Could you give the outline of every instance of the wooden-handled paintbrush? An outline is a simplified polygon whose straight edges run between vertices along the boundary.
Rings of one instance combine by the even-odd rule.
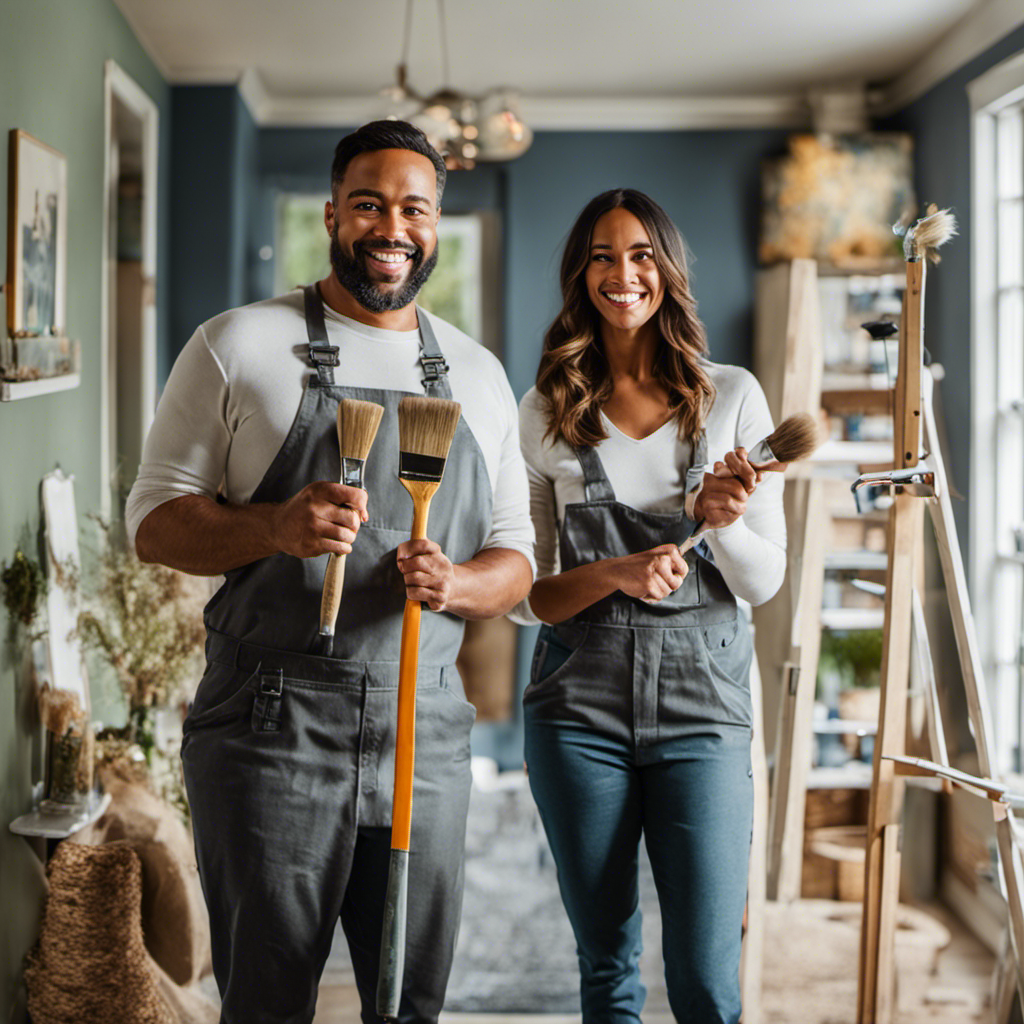
[[[385,1019],[397,1019],[404,971],[409,853],[414,769],[416,692],[421,604],[406,600],[401,634],[392,834],[388,884],[385,904],[376,1010]],[[399,404],[400,467],[399,478],[413,500],[412,540],[426,538],[430,502],[439,487],[461,412],[461,405],[451,400],[423,397],[405,397]]]
[[[365,462],[376,436],[384,411],[380,404],[354,399],[341,399],[337,412],[337,429],[341,459],[341,484],[364,489],[364,472]],[[332,655],[335,626],[343,587],[346,555],[332,553],[329,557],[322,592],[318,641],[320,652],[327,656]]]
[[[894,452],[896,468],[911,468],[919,462],[922,409],[921,370],[922,363],[924,301],[927,261],[937,263],[940,259],[937,249],[956,234],[956,220],[948,209],[939,210],[933,203],[927,208],[926,216],[907,228],[897,225],[893,230],[904,235],[903,246],[906,265],[906,287],[904,292],[898,355],[898,387],[906,397],[901,414],[894,418]]]
[[[790,463],[804,459],[811,455],[821,442],[819,429],[813,417],[806,413],[798,413],[784,419],[773,432],[748,451],[747,459],[756,470],[764,472],[784,472]],[[710,529],[702,518],[691,537],[678,547],[683,555],[698,544],[706,532]]]

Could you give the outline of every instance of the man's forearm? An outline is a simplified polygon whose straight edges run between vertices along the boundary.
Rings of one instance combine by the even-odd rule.
[[[217,575],[279,552],[274,537],[274,515],[278,506],[264,503],[245,505],[220,504],[202,495],[184,495],[162,504],[150,512],[140,524],[136,538],[136,552],[143,562],[157,562],[194,575]]]
[[[472,560],[453,566],[455,576],[452,595],[444,610],[466,619],[489,619],[505,614],[523,599],[530,590],[532,582],[532,571],[528,559],[520,552],[510,549],[495,548],[482,550]]]

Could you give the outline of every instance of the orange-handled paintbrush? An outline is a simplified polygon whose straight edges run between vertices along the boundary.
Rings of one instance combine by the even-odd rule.
[[[392,837],[376,1004],[377,1013],[386,1019],[397,1020],[404,971],[409,855],[415,747],[416,692],[421,604],[407,599],[403,619],[400,654]],[[425,538],[430,502],[439,487],[461,412],[460,404],[451,400],[423,397],[405,397],[399,404],[400,465],[399,478],[413,500],[412,540]]]
[[[364,472],[365,462],[376,436],[384,410],[380,404],[354,399],[341,399],[337,412],[337,428],[341,461],[341,484],[364,489]],[[321,653],[330,656],[333,652],[334,631],[342,594],[346,556],[332,553],[329,557],[322,592],[318,641]]]

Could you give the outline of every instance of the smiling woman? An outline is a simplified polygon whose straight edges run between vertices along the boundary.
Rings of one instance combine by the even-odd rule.
[[[638,969],[642,919],[637,903],[638,844],[644,836],[659,894],[668,999],[678,1024],[737,1024],[741,1010],[738,974],[751,828],[751,637],[736,597],[760,604],[779,588],[786,566],[780,484],[761,480],[745,452],[772,430],[767,404],[755,379],[742,368],[711,363],[689,285],[684,242],[665,212],[643,193],[619,188],[592,199],[570,231],[561,267],[563,308],[547,332],[536,385],[520,403],[520,425],[536,535],[537,581],[517,620],[543,623],[524,696],[525,753],[530,783],[552,850],[563,900],[579,949],[583,1020],[638,1024],[645,999]]]

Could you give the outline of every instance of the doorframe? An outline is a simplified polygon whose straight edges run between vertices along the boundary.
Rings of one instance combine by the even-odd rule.
[[[118,182],[111,177],[116,171],[111,155],[114,127],[114,100],[121,102],[142,122],[142,266],[145,284],[143,303],[142,349],[140,355],[140,388],[142,415],[138,427],[141,442],[148,432],[155,411],[157,355],[156,346],[156,303],[158,180],[159,110],[152,98],[112,59],[104,64],[104,143],[101,334],[101,449],[100,453],[101,487],[100,503],[102,516],[111,517],[117,449],[117,409],[116,405],[117,353],[115,288],[116,284],[116,239],[112,235]]]

